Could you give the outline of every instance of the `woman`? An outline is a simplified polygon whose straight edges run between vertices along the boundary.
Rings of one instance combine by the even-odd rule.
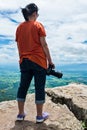
[[[44,120],[48,118],[48,113],[43,113],[43,105],[45,102],[45,88],[46,76],[46,72],[47,66],[52,65],[53,65],[54,68],[54,65],[51,58],[47,44],[45,39],[46,35],[45,29],[41,23],[36,21],[36,20],[38,16],[38,6],[33,3],[31,3],[21,10],[24,17],[25,21],[20,24],[17,28],[16,33],[16,41],[17,43],[20,60],[20,64],[21,76],[20,85],[18,89],[17,98],[18,103],[19,113],[17,116],[17,120],[23,120],[25,117],[24,109],[24,105],[26,97],[27,92],[33,76],[34,76],[35,88],[35,100],[37,113],[36,118],[36,122],[43,122]]]

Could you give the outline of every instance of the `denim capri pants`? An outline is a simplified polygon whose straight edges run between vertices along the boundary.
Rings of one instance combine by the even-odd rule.
[[[20,81],[20,85],[18,89],[17,96],[17,101],[21,101],[25,102],[26,97],[27,93],[28,90],[32,79],[34,76],[35,91],[35,103],[37,104],[41,104],[45,102],[45,91],[46,75],[46,69],[45,69],[37,64],[33,62],[26,58],[25,57],[20,65],[21,77]]]

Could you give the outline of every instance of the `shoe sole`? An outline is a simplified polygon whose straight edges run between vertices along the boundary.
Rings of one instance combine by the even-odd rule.
[[[44,120],[45,119],[39,120],[37,118],[36,123],[42,123]]]
[[[25,119],[23,118],[18,118],[15,120],[19,121],[23,121]]]

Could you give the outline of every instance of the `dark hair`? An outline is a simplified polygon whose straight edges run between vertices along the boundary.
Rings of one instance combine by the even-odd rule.
[[[35,11],[37,13],[38,12],[38,8],[37,5],[36,5],[33,3],[32,3],[28,5],[24,8],[22,8],[22,13],[24,17],[25,20],[28,21],[28,17],[31,16]]]

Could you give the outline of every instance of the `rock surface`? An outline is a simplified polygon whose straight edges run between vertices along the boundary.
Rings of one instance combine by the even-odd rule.
[[[82,84],[69,84],[68,86],[60,87],[59,88],[47,89],[46,93],[50,96],[52,101],[55,103],[66,104],[70,110],[71,111],[73,112],[76,117],[80,120],[87,120],[87,86]]]
[[[50,113],[49,119],[44,122],[45,123],[40,124],[36,124],[35,120],[36,114],[36,110],[34,102],[34,94],[31,94],[27,95],[27,98],[25,106],[25,110],[27,113],[27,115],[24,121],[20,122],[17,122],[16,120],[16,116],[18,111],[17,106],[17,102],[15,101],[9,101],[1,102],[0,105],[0,130],[83,130],[82,126],[81,121],[78,120],[73,112],[70,111],[71,107],[73,106],[73,110],[74,109],[77,109],[77,105],[79,109],[78,115],[81,114],[80,117],[81,120],[83,114],[85,116],[83,116],[86,120],[86,117],[82,111],[82,108],[86,113],[87,103],[87,98],[86,94],[87,86],[83,85],[75,85],[72,84],[67,86],[51,89],[47,89],[46,92],[48,96],[46,96],[46,102],[44,106],[44,111],[46,111],[49,113]],[[71,103],[71,105],[69,108],[69,103]],[[68,98],[70,102],[68,102]],[[80,113],[81,112],[83,113]],[[73,105],[74,104],[74,106]],[[75,108],[74,107],[75,106]]]

